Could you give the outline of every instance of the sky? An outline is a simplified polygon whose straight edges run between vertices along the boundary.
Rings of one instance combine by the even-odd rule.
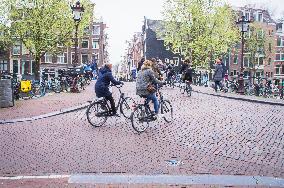
[[[135,32],[141,32],[143,23],[144,16],[151,19],[162,19],[161,13],[164,0],[101,0],[91,0],[96,4],[95,11],[96,16],[99,21],[102,16],[102,20],[107,24],[107,32],[109,36],[109,45],[108,49],[110,56],[110,63],[116,64],[120,62],[125,52],[126,46],[126,40],[130,40]],[[267,7],[270,11],[274,12],[274,17],[278,18],[282,15],[284,15],[284,5],[283,7],[284,0],[225,0],[230,4],[234,6],[242,6],[248,4],[257,4],[258,8]]]

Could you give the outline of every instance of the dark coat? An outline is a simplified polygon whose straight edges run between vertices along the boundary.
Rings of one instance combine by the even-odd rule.
[[[190,68],[188,68],[185,70],[184,81],[186,80],[192,82],[192,68],[188,67]]]
[[[97,97],[104,97],[112,95],[109,89],[110,82],[115,85],[118,85],[122,83],[120,81],[116,81],[113,76],[111,70],[107,67],[105,66],[104,68],[100,69],[99,74],[98,80],[97,81],[95,85],[95,92]]]
[[[223,75],[223,69],[221,64],[218,64],[216,65],[215,66],[214,81],[221,81],[223,78],[222,73]]]

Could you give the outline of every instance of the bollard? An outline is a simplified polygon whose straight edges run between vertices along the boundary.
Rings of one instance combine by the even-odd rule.
[[[10,107],[14,106],[13,95],[12,85],[12,81],[9,79],[1,79],[0,82],[0,107],[3,108]]]

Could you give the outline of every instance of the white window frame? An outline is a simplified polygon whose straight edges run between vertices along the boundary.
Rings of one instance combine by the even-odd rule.
[[[89,49],[89,40],[85,39],[84,38],[81,42],[82,49]],[[87,48],[83,48],[83,42],[87,42],[86,41],[88,42],[88,47]]]
[[[14,46],[13,44],[12,53],[14,55],[20,55],[21,53],[21,45],[19,44],[15,44]],[[19,47],[19,50],[16,50],[20,53],[14,53],[14,49],[16,46]]]
[[[276,46],[278,47],[284,47],[284,39],[281,37],[280,37],[276,39]],[[278,46],[277,42],[278,44],[277,40],[280,39],[281,40],[280,45],[281,46]]]
[[[264,20],[263,16],[263,12],[257,12],[257,19],[259,22],[263,22],[263,18]],[[259,15],[262,15],[262,19],[260,20],[259,16],[260,17]]]
[[[179,64],[179,57],[173,57],[173,61],[176,66],[180,65]]]
[[[44,57],[45,55],[45,63],[52,63],[52,54],[46,53],[45,53]],[[51,59],[51,61],[46,61],[49,60],[50,57]]]
[[[63,52],[62,54],[58,54],[57,57],[57,63],[60,64],[65,64],[65,55]],[[62,60],[63,60],[63,61],[62,62]]]
[[[8,71],[8,62],[9,64],[8,60],[0,60],[0,70],[7,71]]]
[[[75,59],[75,52],[71,52],[71,63],[73,63],[73,55]]]
[[[243,67],[249,67],[250,63],[250,55],[249,54],[245,54],[243,57]],[[245,66],[245,58],[248,58],[248,66]]]
[[[250,20],[251,16],[251,13],[247,11],[243,11],[243,17],[244,15],[246,19]],[[248,14],[248,18],[246,18],[246,14]]]
[[[100,48],[99,40],[93,38],[92,41],[92,49],[98,49]],[[94,44],[93,46],[94,42],[97,42],[98,45],[96,45],[96,48],[94,48]]]
[[[281,73],[281,65],[275,65],[275,73],[276,75],[280,75]],[[277,74],[276,68],[278,68],[277,66],[279,66],[279,74],[278,72]]]
[[[275,60],[276,62],[283,61],[284,61],[284,52],[276,52],[275,55]],[[280,60],[277,60],[276,57],[277,54],[280,54]]]

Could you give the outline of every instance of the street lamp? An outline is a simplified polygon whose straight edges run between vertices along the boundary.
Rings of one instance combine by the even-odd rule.
[[[83,4],[81,7],[80,1],[77,1],[75,5],[72,6],[70,5],[73,15],[73,17],[75,25],[75,56],[72,63],[75,68],[78,63],[78,54],[77,50],[78,44],[78,27],[82,17],[83,11],[84,13],[84,9]]]
[[[244,59],[244,44],[245,42],[244,37],[244,33],[249,31],[249,23],[252,21],[247,20],[245,16],[242,16],[240,20],[239,18],[238,21],[236,23],[239,27],[241,34],[242,42],[241,59],[241,69],[238,80],[239,86],[237,93],[238,91],[238,93],[243,95],[244,93],[245,88],[244,87],[244,77],[243,79],[244,72],[243,74],[244,68],[243,69]]]

